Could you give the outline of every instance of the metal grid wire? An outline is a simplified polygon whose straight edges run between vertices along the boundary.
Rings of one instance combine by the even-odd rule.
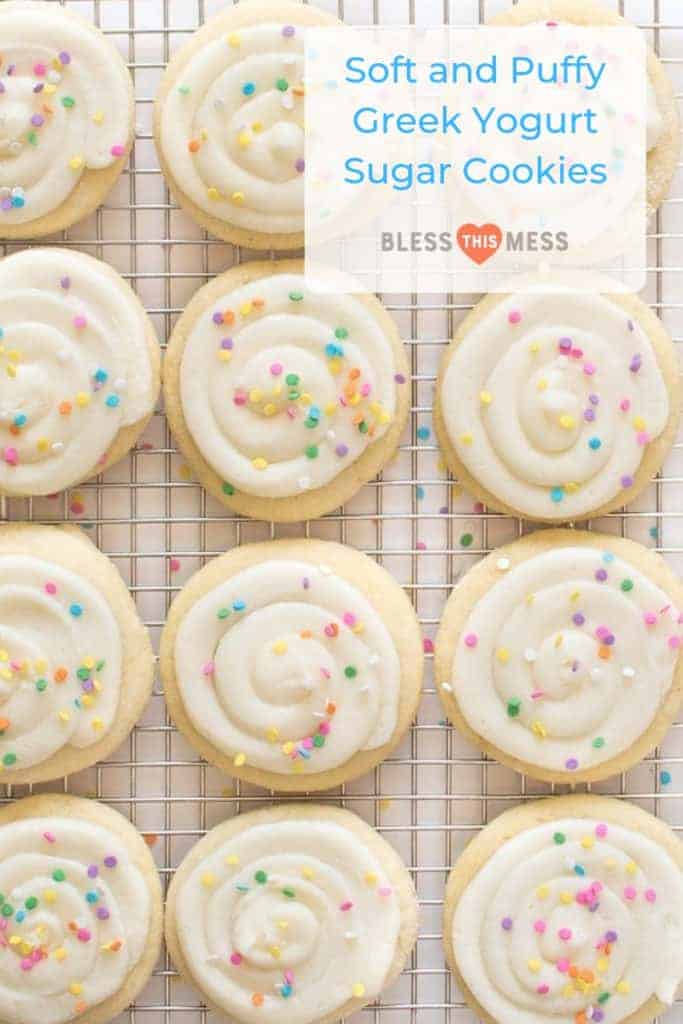
[[[403,584],[414,603],[425,633],[427,680],[417,723],[394,756],[363,779],[321,797],[360,813],[395,846],[412,872],[421,904],[420,940],[405,973],[377,1002],[353,1019],[381,1024],[470,1024],[474,1019],[445,966],[440,943],[442,898],[448,870],[467,841],[502,809],[554,789],[521,777],[481,755],[444,722],[431,677],[431,641],[453,582],[483,554],[530,528],[521,521],[487,512],[448,480],[432,437],[431,412],[435,373],[444,345],[472,303],[468,297],[450,296],[384,296],[408,346],[412,375],[412,416],[397,457],[380,480],[368,484],[346,508],[314,523],[280,527],[236,518],[202,492],[176,452],[160,409],[131,457],[96,480],[53,499],[7,500],[0,507],[2,520],[79,521],[101,549],[113,558],[130,587],[156,644],[171,596],[206,560],[239,543],[278,536],[318,536],[354,545],[378,560]],[[68,0],[68,6],[100,25],[128,62],[137,93],[136,147],[128,168],[101,210],[53,242],[82,249],[114,265],[134,286],[151,316],[163,345],[185,303],[206,280],[239,260],[254,257],[206,236],[172,204],[158,168],[151,135],[151,110],[156,87],[170,53],[225,3],[208,0]],[[272,794],[232,781],[202,762],[169,723],[158,682],[148,711],[123,747],[109,760],[57,784],[34,788],[95,796],[120,810],[145,834],[165,883],[192,844],[210,827],[229,816],[272,802]],[[638,502],[592,526],[636,539],[664,553],[675,569],[683,573],[683,443],[679,441],[659,478]],[[683,178],[680,168],[675,185],[650,228],[647,297],[678,342],[683,342],[683,301],[678,291],[683,264]],[[643,765],[594,789],[635,800],[683,832],[683,720]],[[505,0],[315,0],[351,24],[473,25],[508,5]],[[136,1004],[118,1018],[119,1024],[226,1024],[202,1007],[197,993],[181,983],[165,955]],[[621,0],[617,8],[646,30],[683,97],[683,0]],[[677,1003],[666,1016],[667,1024],[683,1023],[683,1003]],[[30,787],[6,786],[7,801],[27,794]]]

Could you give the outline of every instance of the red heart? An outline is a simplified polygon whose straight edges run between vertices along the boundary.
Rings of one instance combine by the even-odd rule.
[[[459,227],[456,234],[458,245],[465,255],[477,264],[482,264],[497,252],[502,240],[502,231],[496,224],[488,223],[478,226],[472,223],[466,223]]]

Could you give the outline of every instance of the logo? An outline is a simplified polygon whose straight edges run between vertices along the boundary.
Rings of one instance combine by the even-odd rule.
[[[466,223],[459,227],[456,234],[457,243],[464,254],[475,263],[479,265],[485,262],[498,251],[502,240],[502,231],[496,224],[488,223],[478,226],[472,223]]]
[[[564,231],[504,231],[496,224],[488,222],[481,225],[466,223],[458,227],[454,237],[449,231],[439,232],[382,232],[380,238],[381,252],[403,252],[407,253],[432,252],[452,252],[457,245],[466,257],[478,265],[485,263],[500,250],[506,253],[518,254],[566,252],[569,246],[568,233]]]

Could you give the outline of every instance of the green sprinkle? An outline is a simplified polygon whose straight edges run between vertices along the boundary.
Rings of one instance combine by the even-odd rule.
[[[349,333],[347,328],[343,327],[337,327],[334,332],[335,338],[342,340],[347,338]]]
[[[344,668],[344,673],[347,678],[355,678],[357,675],[357,670],[353,665],[349,665]]]
[[[36,132],[32,131],[29,131],[26,137],[28,142],[32,145],[37,145],[38,140]]]
[[[39,692],[44,692],[48,685],[47,679],[41,678],[36,680],[35,684],[36,688]]]
[[[276,87],[279,91],[284,92],[288,90],[289,84],[287,80],[283,78],[279,78],[276,82]]]
[[[316,734],[313,739],[313,743],[316,748],[320,748],[324,746],[325,742],[325,737],[321,734]]]
[[[3,765],[10,766],[16,763],[17,755],[13,753],[8,753],[3,756]]]
[[[268,878],[267,873],[263,870],[258,870],[254,876],[256,882],[260,884],[265,884]]]
[[[66,875],[63,869],[59,868],[54,871],[52,875],[52,879],[56,882],[62,882],[66,880]]]
[[[179,86],[178,91],[181,95],[188,95],[191,91],[189,86],[187,85],[183,85]]]
[[[25,906],[27,910],[32,910],[36,908],[38,904],[38,899],[32,895],[31,897],[27,898],[25,902]]]
[[[222,492],[227,495],[232,495],[235,493],[235,489],[233,485],[227,482],[223,482],[222,487]]]
[[[282,890],[283,895],[288,898],[292,899],[296,897],[295,891],[288,887]]]
[[[12,906],[8,904],[3,904],[1,910],[2,916],[8,918],[14,915],[14,910]]]
[[[625,592],[631,591],[635,585],[631,579],[624,579],[621,583],[621,590]]]
[[[566,841],[566,837],[562,832],[557,832],[553,834],[553,839],[556,845],[563,845]]]
[[[217,619],[223,620],[227,618],[230,614],[230,609],[226,607],[223,607],[218,610],[217,615]]]
[[[75,101],[73,97],[69,96],[63,96],[61,99],[61,103],[65,108],[70,109],[75,106]]]
[[[365,420],[364,420],[360,422],[358,426],[359,432],[364,434],[368,432],[369,427]]]
[[[602,992],[597,998],[597,1001],[602,1004],[606,1003],[610,997],[610,993],[606,992]]]
[[[473,535],[470,533],[464,533],[460,538],[460,545],[463,547],[469,547],[473,542]]]
[[[296,374],[291,373],[286,376],[285,380],[287,385],[291,387],[298,385],[300,381],[300,377]]]
[[[84,681],[90,679],[90,671],[87,667],[82,667],[77,670],[77,675],[80,680]]]
[[[592,745],[595,749],[599,749],[603,747],[605,743],[604,737],[598,736],[593,740]]]
[[[291,291],[289,294],[289,299],[294,302],[302,301],[304,297],[303,292],[299,291]]]
[[[319,451],[317,445],[309,445],[305,450],[306,456],[310,459],[314,459],[318,457]]]
[[[521,699],[515,698],[508,701],[507,706],[507,713],[509,717],[514,717],[518,716],[521,708]]]

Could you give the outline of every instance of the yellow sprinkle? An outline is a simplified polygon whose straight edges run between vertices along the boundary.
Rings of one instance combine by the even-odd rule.
[[[83,167],[84,162],[82,156],[77,155],[71,158],[68,163],[69,167],[74,171],[79,170]]]
[[[340,373],[342,369],[342,365],[341,360],[335,358],[331,358],[328,364],[328,368],[331,374],[336,375]]]
[[[202,874],[201,879],[202,885],[207,888],[213,887],[215,883],[215,875],[210,872],[206,872]]]
[[[56,91],[56,85],[52,83],[45,84],[43,92],[48,95],[53,95]]]
[[[235,866],[239,865],[240,861],[239,856],[235,854],[229,854],[225,859],[226,864],[230,866]]]
[[[375,872],[370,871],[365,874],[364,879],[367,885],[376,885],[378,878]]]
[[[90,396],[85,392],[78,392],[75,397],[76,404],[81,407],[89,406],[90,400]]]
[[[576,492],[579,488],[579,484],[575,482],[569,482],[565,484],[565,490],[568,494],[572,494]]]
[[[563,414],[565,415],[560,416],[559,421],[560,425],[565,429],[572,429],[576,424],[575,418],[567,414]]]
[[[21,944],[22,940],[21,936],[15,934],[10,937],[9,942],[10,946],[16,946]]]
[[[579,599],[580,595],[580,591],[574,591],[570,596],[570,601],[575,602]]]
[[[99,110],[94,113],[93,118],[93,122],[99,125],[103,123],[105,115],[103,111]]]
[[[93,702],[93,698],[91,694],[85,694],[80,697],[80,701],[83,706],[88,707],[92,706]]]
[[[546,885],[542,885],[536,890],[536,894],[537,898],[542,900],[547,898],[549,894],[549,887]]]
[[[263,413],[267,416],[274,416],[277,412],[277,406],[272,403],[267,403],[263,408]]]
[[[498,648],[496,652],[496,657],[499,662],[503,664],[508,662],[510,657],[510,653],[508,649],[504,648]]]
[[[70,720],[70,716],[69,712],[65,710],[58,711],[58,716],[61,721],[66,723]]]
[[[269,947],[269,952],[274,959],[279,959],[281,955],[281,950],[279,946],[274,945]]]
[[[246,755],[243,753],[238,753],[234,758],[233,763],[235,767],[239,767],[243,766],[246,762]]]
[[[349,405],[353,407],[358,405],[361,400],[361,395],[358,393],[353,394],[347,401]]]
[[[276,923],[279,929],[284,931],[285,929],[286,931],[289,926],[289,922],[285,920],[280,920]]]
[[[218,355],[219,361],[225,362],[229,362],[232,358],[232,353],[228,350],[222,349],[218,349]]]
[[[2,669],[0,672],[0,677],[8,681],[12,679],[13,674],[11,670],[7,669]]]
[[[301,405],[307,406],[311,405],[313,400],[311,395],[307,392],[303,392],[299,399]]]
[[[601,973],[606,973],[609,969],[609,959],[606,957],[600,957],[596,963],[597,970]]]
[[[6,371],[7,375],[11,378],[16,378],[17,374],[17,369],[15,365],[9,362],[6,367]]]
[[[614,858],[607,858],[604,863],[605,868],[609,870],[613,870],[616,866],[616,862]]]
[[[629,982],[625,980],[622,980],[617,983],[615,987],[616,991],[620,994],[629,994],[631,987]]]
[[[481,403],[486,406],[490,405],[493,401],[493,397],[489,391],[483,390],[479,393],[479,398]]]
[[[541,968],[541,962],[537,959],[530,959],[527,965],[529,970],[533,973],[538,973]]]
[[[595,840],[593,836],[588,835],[581,838],[581,846],[585,849],[592,849],[595,843]]]
[[[220,199],[220,192],[217,188],[213,186],[209,186],[207,189],[207,196],[209,200],[215,201]]]
[[[242,131],[238,134],[237,139],[238,145],[242,148],[248,148],[251,144],[252,139],[250,131]]]
[[[62,947],[58,947],[54,952],[54,958],[59,961],[63,961],[67,956],[67,951]]]
[[[291,741],[286,741],[282,746],[282,751],[286,756],[292,753],[296,745]]]
[[[253,305],[251,301],[246,301],[240,308],[239,312],[242,317],[246,317],[250,315],[253,310]]]
[[[0,662],[5,662],[9,660],[9,653],[4,649],[0,649]]]
[[[636,416],[633,421],[633,427],[637,430],[645,430],[646,426],[646,422],[642,416]]]
[[[562,990],[562,994],[565,999],[572,997],[575,991],[573,984],[569,983],[570,984],[565,985]]]
[[[536,719],[531,725],[531,730],[538,738],[542,739],[546,738],[547,734],[547,730],[543,723]]]
[[[304,866],[301,870],[301,874],[305,879],[312,880],[315,876],[313,869],[308,866]]]
[[[263,395],[261,389],[256,388],[252,388],[249,393],[249,401],[253,403],[258,403],[262,399]]]
[[[631,861],[626,864],[626,870],[628,874],[632,876],[638,873],[638,865],[633,861]]]
[[[540,344],[536,342],[533,342],[529,347],[529,351],[533,354],[537,354],[540,350]]]
[[[99,717],[94,717],[91,724],[93,729],[96,731],[102,730],[104,726],[103,720]]]
[[[542,391],[546,389],[547,387],[547,381],[545,378],[541,378],[537,383],[537,389],[538,391]]]
[[[42,899],[48,904],[52,904],[56,901],[57,895],[54,890],[49,889],[43,891],[42,895]]]
[[[245,198],[244,192],[240,191],[234,191],[231,196],[231,200],[234,204],[239,205],[243,203]]]
[[[554,648],[558,648],[562,645],[563,641],[563,636],[561,633],[556,636],[554,643]]]
[[[227,36],[227,42],[231,47],[236,48],[240,47],[240,37],[238,33],[232,33]]]
[[[272,647],[272,652],[278,655],[281,655],[287,652],[288,646],[285,641],[279,640],[274,643]]]
[[[531,593],[526,596],[525,601],[526,605],[530,605],[534,602],[535,598],[535,593]]]
[[[365,987],[362,983],[358,982],[353,984],[352,989],[352,993],[355,998],[361,998],[365,993]]]
[[[257,134],[263,130],[263,124],[259,121],[254,121],[251,126],[252,131]]]
[[[337,410],[337,404],[334,402],[329,402],[325,407],[325,413],[327,416],[331,416],[335,414]]]
[[[460,435],[460,440],[462,444],[469,445],[473,443],[473,436],[469,433],[465,433]]]
[[[30,955],[33,950],[33,947],[31,943],[26,941],[21,941],[20,950],[21,954],[25,957]]]
[[[95,667],[95,660],[91,657],[87,657],[83,659],[83,666],[89,669]]]
[[[265,734],[268,741],[273,743],[276,742],[279,738],[280,733],[277,727],[270,727],[266,730]]]
[[[266,458],[258,457],[252,460],[252,464],[256,470],[265,470],[268,465]]]
[[[80,983],[76,982],[72,982],[69,986],[69,991],[71,995],[76,996],[80,995],[83,991],[83,987]]]

